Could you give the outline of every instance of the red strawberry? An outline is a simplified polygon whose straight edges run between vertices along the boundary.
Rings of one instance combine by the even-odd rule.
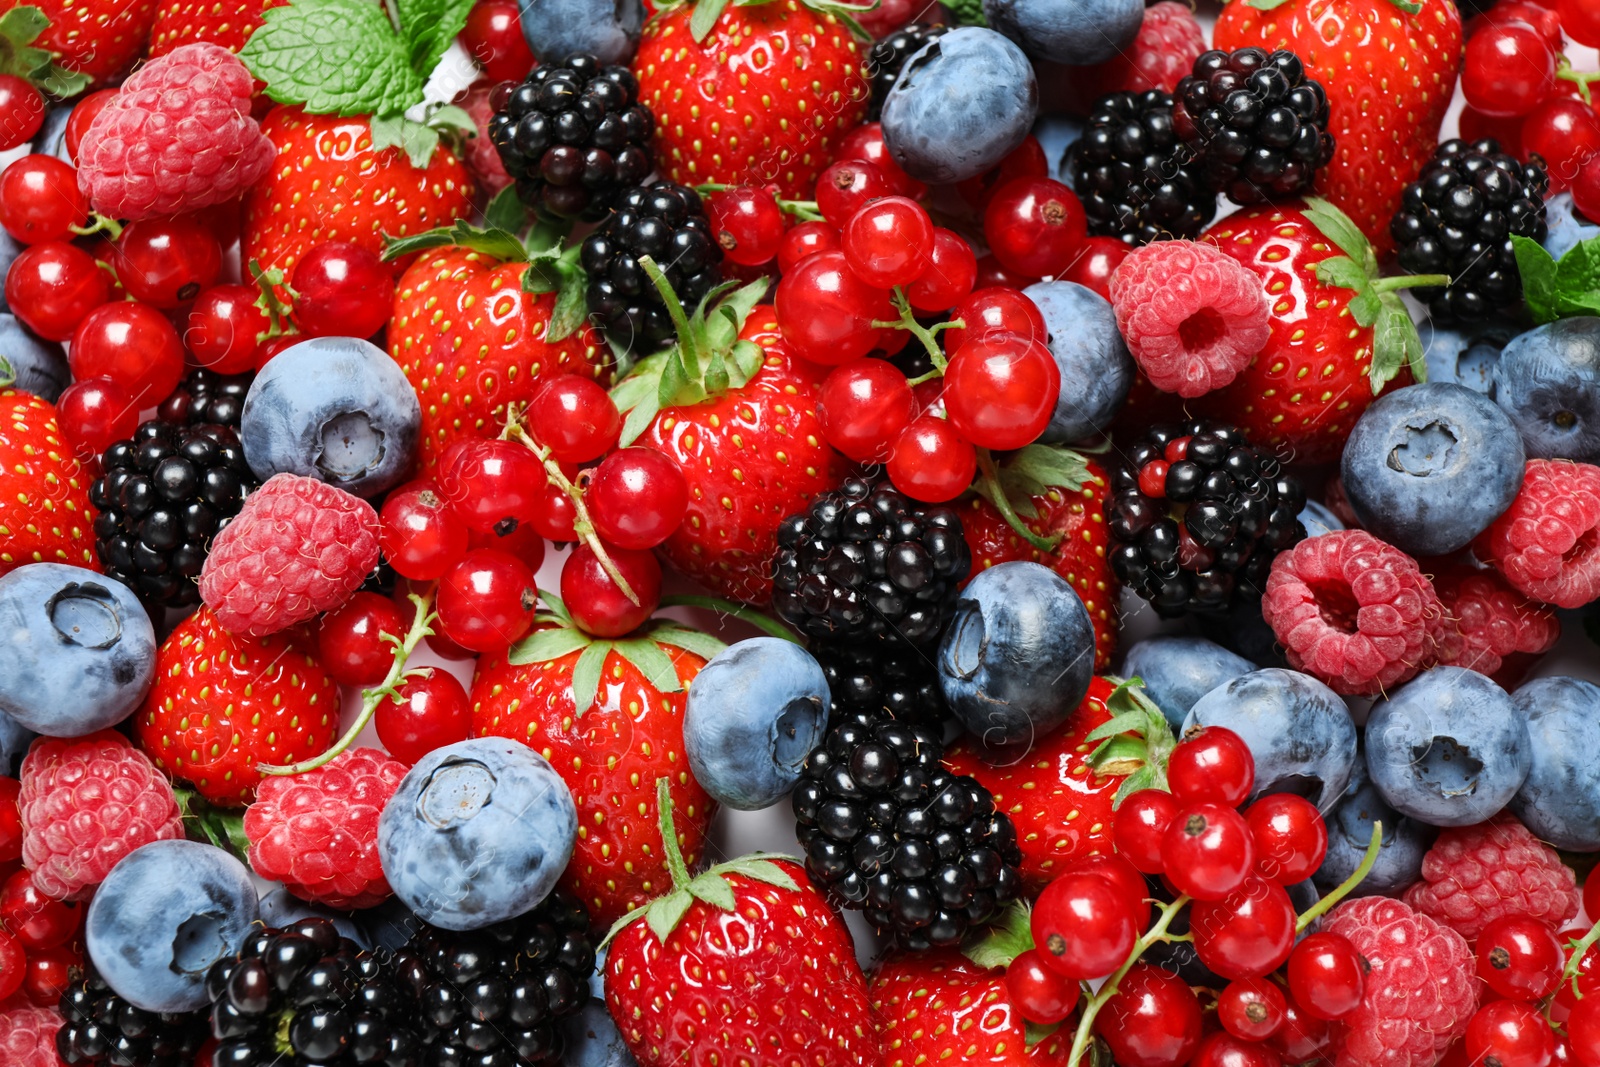
[[[1453,0],[1237,0],[1226,5],[1214,28],[1215,48],[1231,50],[1249,46],[1292,50],[1304,61],[1307,75],[1323,84],[1330,101],[1330,129],[1336,144],[1334,160],[1319,176],[1317,190],[1345,211],[1382,253],[1393,247],[1388,228],[1406,184],[1415,180],[1435,148],[1461,62],[1463,42],[1461,16]]]
[[[151,37],[149,56],[155,58],[185,44],[200,42],[214,43],[236,53],[241,50],[253,31],[262,24],[262,12],[268,8],[281,6],[289,0],[158,0]]]
[[[94,548],[93,524],[97,514],[88,497],[88,478],[61,435],[54,406],[28,392],[0,388],[0,575],[31,562],[52,562],[75,565],[97,571],[101,569]]]
[[[158,651],[155,683],[133,722],[136,743],[170,776],[189,781],[204,799],[218,805],[243,806],[249,802],[260,779],[258,764],[284,765],[321,754],[335,741],[339,725],[340,693],[312,655],[313,645],[302,630],[294,629],[260,639],[225,632],[209,609],[202,607],[177,627]]]
[[[104,85],[127,71],[143,53],[151,32],[157,0],[0,0],[0,14],[25,6],[36,8],[49,20],[49,24],[31,44],[35,47],[47,50],[62,67],[87,75],[95,85]]]
[[[665,778],[658,781],[663,843],[672,877],[672,890],[612,929],[604,971],[606,1003],[639,1067],[711,1067],[879,1067],[881,1060],[866,989],[847,928],[792,860],[752,856],[716,866],[692,880],[677,848]]]
[[[545,627],[511,650],[479,661],[472,689],[473,735],[512,737],[541,753],[567,782],[577,806],[580,834],[562,884],[585,904],[596,926],[607,926],[670,888],[671,878],[657,843],[656,776],[670,771],[671,799],[679,814],[676,844],[692,867],[704,851],[706,834],[716,806],[690,774],[683,750],[683,718],[687,686],[721,645],[713,638],[665,624],[643,638],[650,648],[642,650],[633,642],[598,642],[567,624]],[[575,695],[579,660],[599,657],[599,677],[589,676],[597,690]],[[674,643],[700,649],[701,656]]]
[[[640,101],[649,106],[656,120],[656,160],[668,178],[690,186],[706,182],[775,184],[783,197],[809,200],[818,174],[830,163],[837,140],[864,119],[868,94],[859,45],[847,24],[834,15],[797,0],[747,5],[718,0],[700,0],[698,6],[683,4],[654,16],[646,26],[632,68],[640,83]],[[719,9],[713,25],[700,30],[698,23]]]

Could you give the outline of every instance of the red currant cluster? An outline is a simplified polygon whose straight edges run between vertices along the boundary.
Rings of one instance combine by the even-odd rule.
[[[83,967],[83,952],[80,936],[84,907],[46,897],[34,886],[29,872],[21,867],[23,831],[18,803],[21,786],[18,779],[0,777],[0,974],[0,1003],[19,993],[36,1005],[54,1005],[72,981],[72,972]]]

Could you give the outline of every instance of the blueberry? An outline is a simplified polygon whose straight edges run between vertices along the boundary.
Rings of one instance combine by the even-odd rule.
[[[9,311],[4,294],[4,282],[11,265],[26,246],[17,240],[7,231],[0,229],[0,312]]]
[[[1495,392],[1495,373],[1503,348],[1522,328],[1507,319],[1492,318],[1483,322],[1466,325],[1443,325],[1429,319],[1418,327],[1424,339],[1424,354],[1429,382],[1453,382],[1492,397]]]
[[[1048,161],[1052,161],[1049,177],[1069,185],[1071,181],[1066,169],[1067,153],[1071,146],[1081,138],[1086,126],[1082,119],[1060,114],[1041,114],[1032,132],[1040,144]]]
[[[1357,756],[1356,731],[1344,701],[1323,683],[1307,675],[1281,668],[1267,668],[1237,677],[1208,692],[1196,702],[1183,722],[1185,732],[1196,724],[1228,727],[1245,741],[1255,760],[1255,784],[1252,797],[1281,792],[1300,794],[1324,812],[1337,801],[1351,778]]]
[[[1510,505],[1521,485],[1525,461],[1522,440],[1504,411],[1481,393],[1450,383],[1428,383],[1400,389],[1377,399],[1358,420],[1345,447],[1341,468],[1343,485],[1356,516],[1371,533],[1413,555],[1430,556],[1449,554],[1467,545]]]
[[[372,941],[365,929],[347,912],[338,911],[294,897],[286,889],[279,887],[266,894],[259,901],[260,920],[268,927],[282,928],[301,919],[308,918],[326,919],[333,923],[341,935],[350,939],[365,948],[372,947]]]
[[[1561,676],[1535,679],[1521,686],[1512,696],[1513,707],[1526,719],[1532,764],[1524,782],[1508,805],[1534,835],[1558,848],[1583,852],[1600,851],[1600,763],[1594,756],[1600,749],[1600,687],[1585,680]]]
[[[240,434],[246,458],[261,481],[283,471],[320,479],[361,497],[372,497],[404,480],[411,471],[417,451],[421,412],[418,399],[397,363],[370,342],[354,338],[320,337],[296,344],[273,358],[254,380],[244,402]]]
[[[13,387],[54,403],[72,379],[64,351],[59,344],[42,340],[30,332],[10,314],[0,314],[0,356],[10,368],[9,374],[0,367],[0,377],[13,377]],[[6,250],[0,241],[0,288],[3,288],[4,273],[10,262],[6,257]],[[4,309],[4,297],[0,295],[0,310]]]
[[[427,923],[457,931],[477,929],[527,913],[548,895],[571,857],[577,835],[576,807],[566,784],[543,757],[515,740],[487,737],[447,745],[427,755],[409,771],[379,819],[379,849],[384,873],[399,899]]]
[[[1020,758],[1035,738],[1044,736],[1072,714],[1085,695],[1093,673],[1094,635],[1088,612],[1068,582],[1049,568],[1032,562],[1008,562],[981,571],[963,590],[936,656],[941,687],[953,713],[994,758]]]
[[[1437,832],[1432,826],[1404,816],[1388,805],[1367,776],[1363,760],[1358,760],[1348,788],[1325,818],[1329,841],[1325,859],[1313,878],[1322,891],[1331,891],[1350,877],[1359,866],[1370,843],[1373,822],[1382,822],[1383,832],[1378,859],[1352,895],[1395,895],[1419,879],[1422,861]]]
[[[391,896],[380,904],[359,914],[360,922],[375,946],[392,952],[400,949],[425,925],[399,898]]]
[[[1456,667],[1438,667],[1424,673],[1373,705],[1366,725],[1366,764],[1370,777],[1387,802],[1400,812],[1434,826],[1467,826],[1494,816],[1510,801],[1530,772],[1531,748],[1527,723],[1504,690],[1482,674]]]
[[[6,648],[6,668],[0,671],[0,710],[22,727],[51,737],[79,737],[119,723],[139,706],[153,681],[157,644],[151,620],[132,591],[116,580],[82,568],[52,563],[34,563],[0,576],[0,647]]]
[[[211,964],[237,953],[259,915],[255,886],[246,867],[220,848],[184,840],[164,840],[141,846],[118,863],[95,893],[85,920],[85,944],[91,959],[112,990],[141,1009],[156,1012],[194,1011],[208,1002],[205,979]]]
[[[1119,331],[1110,303],[1092,290],[1072,282],[1053,281],[1034,284],[1023,291],[1044,315],[1050,350],[1060,370],[1062,381],[1074,384],[1061,390],[1052,420],[1039,440],[1049,443],[1072,443],[1104,431],[1125,401],[1134,378],[1134,364]]]
[[[598,999],[590,999],[582,1011],[565,1019],[562,1024],[566,1051],[561,1062],[568,1067],[637,1067],[637,1062],[629,1051],[605,1003]]]
[[[0,711],[0,776],[11,777],[18,777],[20,772],[20,763],[33,739],[37,735],[24,727],[9,716]]]
[[[1570,192],[1562,192],[1546,198],[1546,217],[1548,232],[1543,244],[1546,250],[1558,260],[1568,251],[1581,242],[1600,236],[1600,226],[1577,212]]]
[[[560,63],[575,53],[589,53],[605,65],[628,65],[636,52],[646,14],[642,0],[519,0],[522,33],[536,60],[542,64]]]
[[[715,656],[690,684],[684,719],[684,745],[692,774],[716,801],[735,810],[752,811],[769,807],[788,795],[798,780],[807,755],[819,743],[826,728],[830,698],[828,685],[820,665],[804,648],[790,641],[767,636],[738,642]]]
[[[1600,463],[1600,317],[1584,316],[1561,319],[1538,327],[1511,340],[1502,353],[1497,370],[1495,398],[1520,433],[1529,458],[1570,459],[1587,463]]]
[[[998,33],[979,27],[961,27],[931,41],[908,59],[882,107],[883,139],[897,163],[915,179],[935,184],[952,184],[981,174],[994,166],[1026,139],[1032,126],[1038,105],[1038,85],[1032,66],[1019,48]]]
[[[1144,14],[1144,0],[983,0],[983,14],[989,25],[1018,43],[1029,56],[1055,63],[1077,66],[1096,64],[1113,58],[1130,48],[1139,32]]]
[[[1317,501],[1308,500],[1297,517],[1307,532],[1307,537],[1313,537],[1345,529],[1344,524],[1327,506]]]
[[[1226,682],[1256,670],[1255,664],[1205,638],[1181,635],[1156,635],[1136,643],[1127,649],[1123,659],[1121,672],[1124,677],[1141,679],[1146,693],[1161,709],[1174,729],[1180,728],[1190,709],[1202,696]]]
[[[31,143],[31,149],[33,153],[53,156],[70,165],[75,164],[67,150],[65,136],[67,123],[76,105],[72,103],[63,103],[49,108],[46,112],[40,128],[35,135]]]

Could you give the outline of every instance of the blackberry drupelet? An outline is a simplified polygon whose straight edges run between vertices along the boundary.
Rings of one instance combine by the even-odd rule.
[[[876,41],[870,51],[865,70],[870,80],[870,95],[867,121],[876,122],[880,117],[884,99],[895,83],[907,60],[925,45],[947,33],[951,27],[914,22]]]
[[[576,54],[560,64],[537,67],[507,98],[488,123],[488,133],[525,204],[541,213],[594,220],[602,216],[622,191],[643,181],[654,167],[651,145],[655,121],[648,108],[638,102],[638,82],[625,66],[602,67],[594,55]]]
[[[67,1065],[104,1065],[108,1067],[192,1067],[196,1053],[210,1035],[209,1013],[205,1010],[179,1014],[154,1013],[141,1010],[114,993],[86,958],[83,977],[62,995],[58,1007],[65,1021],[55,1038],[60,1057]]]
[[[1095,106],[1082,137],[1069,147],[1064,163],[1074,189],[1082,201],[1091,234],[1118,237],[1131,244],[1145,244],[1164,238],[1195,238],[1216,214],[1217,194],[1201,181],[1193,149],[1178,138],[1172,120],[1173,97],[1157,89],[1141,93],[1117,92],[1102,98]]]
[[[1435,319],[1476,322],[1498,312],[1516,313],[1522,305],[1522,284],[1511,237],[1517,235],[1542,243],[1548,232],[1543,198],[1549,187],[1544,163],[1536,158],[1525,165],[1502,151],[1496,141],[1488,139],[1470,143],[1455,138],[1440,145],[1416,182],[1405,187],[1400,208],[1390,223],[1390,233],[1397,243],[1400,266],[1414,274],[1446,274],[1452,279],[1448,287],[1419,287],[1413,292],[1429,304]]]
[[[835,906],[861,910],[882,934],[913,950],[958,943],[970,927],[988,921],[1020,893],[1019,854],[1014,827],[1007,816],[996,811],[991,794],[970,777],[950,775],[939,763],[943,748],[929,729],[893,722],[867,723],[851,718],[832,728],[821,746],[811,752],[791,800],[809,875]]]
[[[1114,543],[1110,563],[1118,579],[1145,599],[1164,617],[1225,611],[1236,602],[1260,598],[1274,556],[1307,536],[1298,516],[1306,497],[1297,479],[1285,472],[1276,456],[1255,448],[1237,428],[1202,421],[1180,426],[1155,426],[1128,448],[1125,462],[1112,471],[1107,523]]]
[[[237,960],[220,960],[208,973],[207,986],[212,999],[211,1026],[219,1042],[214,1058],[215,1067],[285,1067],[310,1063],[322,1067],[420,1067],[423,1063],[414,1007],[398,984],[395,968],[338,934],[331,921],[305,918],[282,929],[264,928],[248,938]]]
[[[610,216],[582,242],[580,261],[589,278],[585,299],[593,321],[610,342],[643,351],[674,337],[673,325],[659,293],[638,260],[647,255],[655,262],[686,309],[692,311],[703,297],[721,281],[722,251],[714,239],[699,194],[673,182],[661,181],[626,191]]]
[[[1196,59],[1192,74],[1179,82],[1172,117],[1177,134],[1197,152],[1194,166],[1204,184],[1240,205],[1298,196],[1311,190],[1317,170],[1331,161],[1335,143],[1329,131],[1329,103],[1323,86],[1306,76],[1303,62],[1293,52],[1249,47],[1229,53],[1212,49]]]
[[[917,646],[888,636],[874,640],[812,641],[809,646],[828,682],[831,700],[829,726],[836,725],[847,718],[874,722],[886,719],[936,728],[948,718],[948,710],[935,664],[935,643]]]
[[[581,904],[557,891],[528,914],[478,930],[460,933],[424,926],[399,953],[395,965],[400,983],[412,999],[423,1030],[424,1062],[429,1067],[541,1067],[558,1063],[562,1056],[561,1020],[582,1010],[589,997],[589,979],[595,969],[595,947],[589,933],[590,919]]]
[[[253,373],[220,375],[203,368],[197,368],[187,373],[177,388],[162,403],[157,410],[158,418],[175,425],[191,425],[214,424],[239,428],[244,401],[254,377]]]

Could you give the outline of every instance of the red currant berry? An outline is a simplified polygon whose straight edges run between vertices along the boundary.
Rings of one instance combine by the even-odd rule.
[[[1093,979],[1110,974],[1124,963],[1140,933],[1133,908],[1114,883],[1100,875],[1068,873],[1053,880],[1040,895],[1030,916],[1032,936],[1043,963],[1055,972],[1070,979]]]
[[[78,145],[94,119],[117,95],[118,90],[114,88],[106,88],[88,94],[80,98],[69,114],[63,135],[63,142],[68,155],[76,162]]]
[[[1500,1000],[1487,1003],[1470,1020],[1465,1036],[1465,1049],[1471,1063],[1500,1067],[1547,1067],[1553,1062],[1555,1051],[1555,1037],[1549,1024],[1534,1006],[1524,1002]]]
[[[911,306],[919,311],[936,312],[948,310],[971,294],[977,272],[977,259],[970,245],[955,232],[941,228],[935,228],[930,264],[918,277],[906,286],[906,297]]]
[[[1526,24],[1487,25],[1467,41],[1461,76],[1461,88],[1468,105],[1484,114],[1498,117],[1527,115],[1551,94],[1555,84],[1556,60],[1554,51],[1539,32]]]
[[[924,415],[913,419],[895,440],[886,469],[894,486],[908,497],[927,503],[939,503],[956,498],[969,487],[976,472],[976,454],[972,445],[944,419]]]
[[[1018,147],[1014,149],[995,166],[982,174],[958,183],[957,191],[968,205],[980,213],[985,209],[997,190],[1014,179],[1025,178],[1048,178],[1050,171],[1049,162],[1042,146],[1035,136],[1028,135]]]
[[[977,447],[999,450],[1017,449],[1034,441],[1044,432],[1054,414],[1061,387],[1060,370],[1049,350],[1042,343],[1019,335],[992,334],[967,340],[954,354],[946,368],[944,399],[950,424],[967,440]]]
[[[238,374],[255,368],[259,338],[272,327],[268,316],[256,303],[257,289],[241,284],[222,284],[203,290],[188,311],[183,341],[195,363],[219,374]]]
[[[1585,915],[1600,915],[1600,878],[1585,878],[1583,882],[1582,891],[1582,899],[1583,911]]]
[[[448,504],[435,483],[419,480],[404,485],[388,493],[380,513],[379,543],[383,554],[398,575],[417,581],[427,581],[441,577],[467,550],[469,530],[464,521]]]
[[[1199,1004],[1187,983],[1170,972],[1144,962],[1131,967],[1118,984],[1116,992],[1107,999],[1095,1021],[1095,1030],[1109,1047],[1115,1062],[1123,1067],[1177,1067],[1188,1062],[1201,1040],[1203,1019]]]
[[[35,888],[30,871],[22,870],[11,875],[0,890],[0,925],[28,950],[46,950],[65,944],[79,930],[85,910],[79,905],[50,898]]]
[[[1557,0],[1557,8],[1560,18],[1561,26],[1567,36],[1577,43],[1593,48],[1600,48],[1600,10],[1589,0]]]
[[[2,74],[0,78],[0,151],[8,151],[27,143],[37,134],[43,123],[46,107],[43,96],[31,83],[13,74]]]
[[[688,489],[682,470],[675,460],[652,448],[632,447],[619,450],[606,457],[591,474],[585,492],[585,500],[597,533],[603,541],[624,549],[639,550],[653,548],[668,539],[680,526],[687,511]]]
[[[1583,1067],[1600,1067],[1600,998],[1592,995],[1579,1000],[1573,1008],[1566,1024],[1566,1036],[1574,1060]],[[0,991],[3,991],[5,970],[4,966],[0,964]]]
[[[568,557],[562,569],[560,586],[562,599],[578,628],[601,638],[620,637],[636,629],[651,617],[660,602],[662,575],[659,563],[653,553],[645,550],[629,550],[605,544],[608,557],[641,602],[637,605],[629,600],[607,572],[589,544],[579,544]]]
[[[1006,969],[1005,981],[1008,994],[1013,1005],[1025,1020],[1041,1025],[1053,1025],[1062,1021],[1072,1012],[1080,997],[1080,988],[1077,982],[1063,977],[1045,966],[1037,949],[1028,949],[1014,958]]]
[[[439,624],[444,636],[464,648],[481,653],[502,651],[523,637],[532,626],[537,600],[537,588],[532,570],[515,556],[493,549],[479,549],[467,552],[440,580],[437,597]]]
[[[110,378],[96,377],[75,382],[62,392],[57,402],[59,425],[81,459],[86,460],[101,455],[112,443],[132,438],[139,421],[139,407],[132,402],[123,388]]]
[[[934,227],[926,211],[914,201],[904,197],[890,196],[868,203],[850,217],[841,230],[842,252],[853,273],[868,285],[881,289],[910,284],[928,269],[932,262]]]
[[[1251,874],[1241,887],[1220,901],[1197,900],[1191,907],[1190,924],[1196,950],[1202,962],[1218,974],[1230,979],[1262,977],[1281,966],[1293,950],[1297,915],[1285,889],[1277,883]]]
[[[1064,274],[1064,280],[1082,285],[1110,301],[1109,281],[1116,268],[1131,251],[1129,246],[1117,238],[1102,236],[1093,236],[1086,239],[1081,252]]]
[[[1572,181],[1571,190],[1575,206],[1580,213],[1592,220],[1600,219],[1600,152],[1579,168]],[[16,270],[15,263],[12,270]],[[21,256],[17,262],[21,262]]]
[[[542,507],[547,474],[541,461],[523,444],[499,439],[462,439],[448,447],[440,459],[438,481],[440,492],[470,530],[484,532],[499,529],[511,530],[524,523],[532,523]]]
[[[774,300],[783,335],[801,357],[817,364],[834,365],[867,355],[878,344],[879,330],[872,323],[898,318],[887,290],[864,283],[849,267],[843,252],[830,252],[809,256],[779,282]]]
[[[1341,1019],[1361,1004],[1368,966],[1349,940],[1338,934],[1316,933],[1305,938],[1294,950],[1289,959],[1287,971],[1289,988],[1295,1002],[1307,1015],[1324,1020]]]
[[[1523,24],[1537,31],[1553,51],[1560,52],[1564,44],[1560,15],[1555,9],[1556,0],[1502,0],[1468,21],[1465,28],[1467,37],[1473,36],[1485,26],[1496,25]]]
[[[393,275],[373,252],[361,246],[344,242],[329,242],[312,247],[295,265],[289,282],[295,293],[293,317],[301,332],[308,336],[338,336],[369,337],[383,327],[391,315],[395,287]]]
[[[1287,1003],[1285,996],[1277,984],[1264,978],[1248,978],[1231,981],[1217,997],[1217,1018],[1227,1032],[1242,1040],[1263,1041],[1275,1034],[1283,1027]]]
[[[1197,900],[1220,901],[1241,887],[1255,866],[1254,849],[1247,824],[1239,814],[1229,807],[1212,803],[1201,803],[1180,810],[1169,826],[1162,843],[1162,868],[1165,875],[1179,891]]]
[[[1267,1042],[1287,1063],[1300,1064],[1315,1060],[1328,1045],[1330,1039],[1328,1023],[1309,1015],[1296,1003],[1291,995],[1285,1008],[1283,1025]]]
[[[27,960],[25,950],[15,938],[0,929],[0,1003],[12,996],[21,988],[26,974]]]
[[[778,253],[778,261],[781,274],[791,274],[802,261],[813,254],[841,250],[841,241],[838,229],[825,222],[813,221],[801,223],[789,229],[784,235]]]
[[[171,322],[154,307],[133,301],[120,301],[101,305],[89,313],[75,330],[69,351],[69,364],[75,379],[105,376],[117,382],[136,403],[151,406],[171,393],[182,377],[185,365],[183,346]]]
[[[85,225],[88,215],[88,203],[78,188],[76,171],[71,166],[52,156],[31,153],[11,163],[0,175],[0,225],[19,242],[30,245],[51,241],[71,239],[71,227]]]
[[[1536,153],[1545,160],[1552,191],[1558,191],[1570,185],[1581,165],[1600,153],[1600,116],[1581,101],[1564,95],[1553,95],[1535,108],[1523,122],[1521,141],[1525,153]]]
[[[1483,930],[1476,943],[1477,973],[1495,994],[1509,1000],[1539,1001],[1554,992],[1560,980],[1565,961],[1564,951],[1555,930],[1548,924],[1528,916],[1512,915],[1493,920]]]
[[[518,4],[513,0],[481,0],[472,8],[459,37],[467,52],[477,61],[491,81],[519,81],[525,78],[536,63],[522,32]]]
[[[264,368],[269,361],[278,354],[295,345],[307,339],[303,334],[291,333],[272,337],[261,340],[257,347],[255,357],[255,366],[257,370]]]
[[[429,667],[407,677],[396,689],[400,699],[386,698],[380,700],[374,716],[374,724],[380,741],[394,758],[406,764],[414,764],[436,749],[468,739],[471,725],[471,707],[467,691],[452,674],[437,667]]]
[[[817,412],[824,436],[830,445],[849,458],[862,463],[882,463],[888,458],[892,444],[916,413],[916,401],[904,373],[886,361],[874,358],[861,358],[835,368],[823,382],[817,402]]]
[[[820,212],[827,221],[841,229],[851,217],[870,201],[893,195],[894,191],[879,169],[872,164],[859,160],[840,160],[827,167],[818,177],[815,189],[816,202]]]
[[[23,995],[36,1005],[53,1007],[72,986],[74,974],[81,974],[83,962],[81,948],[73,944],[29,952],[22,990]]]
[[[1184,804],[1210,802],[1236,808],[1248,797],[1255,780],[1254,760],[1247,745],[1236,733],[1225,727],[1202,727],[1185,733],[1170,755],[1168,770],[1169,785],[1174,797]]]
[[[577,518],[575,505],[571,496],[561,488],[547,481],[540,510],[531,523],[537,532],[545,539],[556,542],[571,542],[577,540],[575,525]],[[578,476],[577,469],[563,470],[570,482]]]
[[[1148,886],[1143,876],[1124,857],[1109,853],[1094,853],[1074,860],[1062,873],[1079,874],[1092,874],[1106,879],[1115,887],[1133,910],[1136,928],[1142,931],[1148,926],[1151,915]]]
[[[1189,1063],[1189,1067],[1282,1067],[1282,1061],[1275,1052],[1263,1044],[1242,1040],[1226,1032],[1214,1032],[1203,1039]]]
[[[78,247],[62,242],[47,242],[23,250],[13,262],[5,280],[6,302],[13,314],[35,333],[49,341],[66,341],[89,313],[110,299],[110,280],[91,255]]]
[[[1557,1024],[1566,1023],[1577,1004],[1592,999],[1600,1000],[1600,964],[1600,944],[1589,948],[1579,960],[1575,980],[1560,982],[1549,1004],[1550,1019]],[[1564,931],[1561,937],[1580,937],[1588,930],[1578,931]]]
[[[0,777],[0,865],[15,863],[20,860],[22,852],[23,832],[19,808],[20,782],[17,778]]]
[[[1064,274],[1077,257],[1087,236],[1086,219],[1080,201],[1068,187],[1050,178],[1017,178],[1000,187],[995,193],[984,213],[984,233],[991,252],[1005,269],[1029,277],[1039,278]]]
[[[943,334],[946,351],[956,353],[969,339],[994,333],[1013,334],[1041,342],[1047,342],[1048,332],[1042,314],[1034,303],[1017,288],[989,287],[976,290],[952,310],[950,322],[962,322],[962,326],[951,328]]]
[[[1144,789],[1129,795],[1115,813],[1113,827],[1113,839],[1117,852],[1144,874],[1159,874],[1162,870],[1161,848],[1167,828],[1179,810],[1179,804],[1167,791],[1155,789]]]
[[[323,616],[318,627],[319,663],[338,684],[366,688],[381,682],[391,670],[395,649],[393,643],[384,639],[382,635],[403,638],[408,628],[407,621],[396,604],[388,598],[374,592],[356,592],[344,606]]]
[[[493,548],[509,553],[520,559],[536,573],[542,565],[546,552],[546,543],[531,523],[523,523],[508,531],[502,532],[498,529],[485,532],[473,531],[469,532],[468,549]]]
[[[774,195],[770,190],[745,186],[713,192],[706,200],[705,211],[714,236],[726,258],[734,263],[750,266],[758,266],[769,262],[777,255],[784,236],[785,220]]]
[[[526,411],[528,426],[536,439],[550,449],[552,457],[562,464],[579,464],[598,459],[616,445],[622,428],[622,418],[615,404],[604,388],[592,379],[573,375],[558,375],[548,379],[535,394]]]
[[[1320,866],[1326,854],[1328,838],[1325,822],[1315,806],[1303,798],[1292,794],[1271,794],[1259,800],[1244,812],[1256,850],[1258,872],[1286,887],[1308,879]]]
[[[215,237],[191,216],[142,220],[129,223],[112,247],[112,265],[127,294],[132,298],[162,309],[173,309],[195,300],[202,290],[215,282],[222,271],[222,250]]]
[[[977,265],[977,277],[974,284],[977,289],[997,287],[1021,290],[1039,281],[1038,277],[1029,276],[1007,270],[992,253],[979,257]]]
[[[1521,133],[1524,117],[1499,117],[1485,115],[1470,107],[1466,107],[1461,112],[1459,122],[1460,136],[1469,142],[1487,139],[1496,140],[1507,154],[1522,158]]]
[[[926,192],[926,185],[912,178],[901,168],[887,148],[880,123],[868,123],[857,127],[841,139],[835,158],[842,160],[860,160],[872,164],[889,184],[891,194],[918,199]]]

